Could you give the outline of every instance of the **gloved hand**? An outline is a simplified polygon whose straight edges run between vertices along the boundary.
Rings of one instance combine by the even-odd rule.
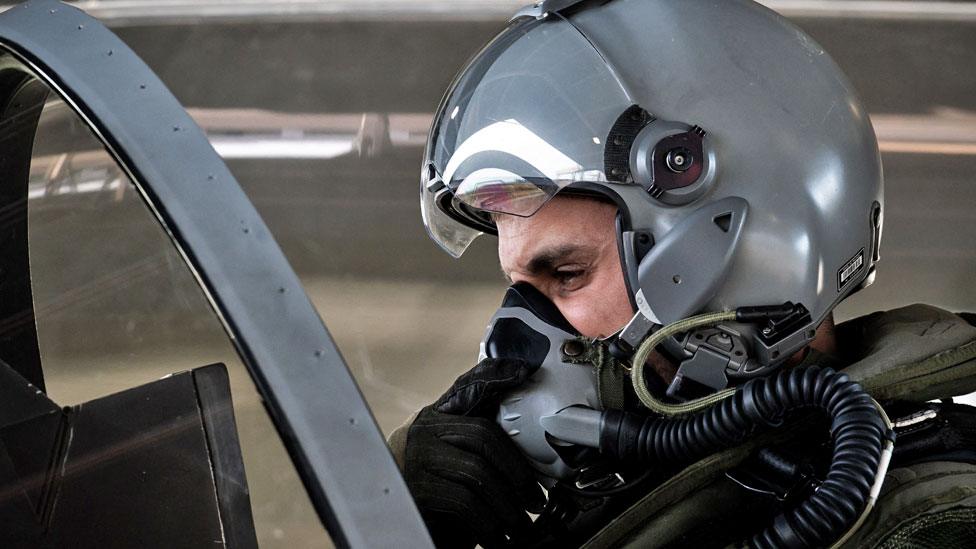
[[[546,501],[529,464],[495,419],[500,399],[509,391],[529,378],[539,368],[520,360],[486,359],[457,379],[450,389],[433,404],[423,409],[408,430],[405,452],[405,480],[438,548],[473,547],[476,543],[487,549],[507,545],[506,536],[517,541],[532,525],[526,511],[541,512]]]

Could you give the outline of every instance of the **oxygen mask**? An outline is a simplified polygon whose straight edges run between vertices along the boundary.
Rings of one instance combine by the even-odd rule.
[[[571,407],[583,407],[595,410],[600,408],[597,386],[597,372],[592,364],[582,363],[581,359],[591,353],[590,342],[578,334],[550,300],[531,285],[523,282],[512,285],[507,291],[500,308],[491,319],[481,346],[481,358],[517,358],[541,366],[527,382],[505,397],[500,404],[497,421],[541,475],[549,479],[563,479],[573,474],[586,459],[590,449],[568,444],[546,433],[543,419]]]

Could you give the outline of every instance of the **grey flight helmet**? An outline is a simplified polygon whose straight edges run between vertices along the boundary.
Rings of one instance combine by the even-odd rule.
[[[421,199],[423,218],[430,236],[452,256],[459,257],[477,235],[496,232],[490,213],[531,216],[557,193],[594,193],[617,204],[620,255],[636,315],[627,328],[642,337],[656,325],[665,325],[697,313],[790,302],[792,313],[762,326],[729,323],[715,333],[696,334],[732,378],[767,371],[813,339],[816,327],[841,300],[872,281],[882,229],[883,182],[880,155],[872,124],[845,75],[818,44],[779,14],[749,0],[635,0],[579,1],[548,1],[525,8],[460,71],[438,108],[429,137],[422,174]],[[669,341],[669,350],[686,360],[698,351],[695,340]]]

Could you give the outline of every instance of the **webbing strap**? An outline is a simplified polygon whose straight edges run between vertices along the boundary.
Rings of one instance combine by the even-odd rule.
[[[601,409],[624,409],[625,403],[625,384],[629,383],[624,366],[612,356],[605,342],[597,339],[579,337],[575,339],[583,350],[581,354],[574,356],[564,354],[563,359],[567,362],[575,364],[590,364],[595,368],[597,379],[597,392]]]

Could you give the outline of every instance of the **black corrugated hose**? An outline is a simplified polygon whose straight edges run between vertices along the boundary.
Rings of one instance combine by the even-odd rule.
[[[833,445],[831,462],[823,482],[812,495],[796,507],[775,517],[773,524],[744,542],[758,549],[823,547],[839,537],[855,522],[865,506],[879,467],[887,429],[871,397],[845,374],[815,366],[782,371],[770,377],[754,379],[737,388],[733,395],[696,414],[670,418],[654,416],[648,417],[615,410],[604,411],[601,427],[600,451],[624,460],[635,460],[650,464],[671,464],[690,463],[720,450],[736,445],[758,430],[781,425],[786,414],[805,408],[820,408],[828,414]]]

